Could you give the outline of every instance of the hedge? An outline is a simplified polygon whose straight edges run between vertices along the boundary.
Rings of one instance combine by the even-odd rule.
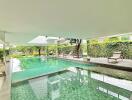
[[[88,56],[97,57],[108,57],[112,56],[113,52],[117,51],[121,51],[123,55],[123,58],[128,59],[132,59],[132,42],[118,42],[104,43],[92,43],[88,42],[87,47],[88,47],[88,51],[87,49]]]

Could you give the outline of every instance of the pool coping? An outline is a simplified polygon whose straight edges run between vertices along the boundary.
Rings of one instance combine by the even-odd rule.
[[[47,73],[46,73],[39,75],[31,77],[26,78],[24,79],[11,82],[11,84],[13,84],[24,81],[31,79],[38,78],[39,77],[48,75],[53,74],[59,72],[65,71],[69,69],[68,68],[64,68],[64,69],[59,70]]]

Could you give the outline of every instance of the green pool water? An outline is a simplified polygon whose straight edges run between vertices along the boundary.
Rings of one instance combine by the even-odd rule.
[[[12,83],[11,92],[11,100],[129,100],[132,94],[132,81],[118,79],[113,77],[93,72],[78,68],[72,68],[72,70],[66,70],[59,72],[54,73],[46,75],[32,79],[30,79],[23,81],[15,83]]]
[[[19,81],[25,80],[31,78],[32,78],[43,75],[54,72],[60,71],[70,67],[92,67],[96,65],[91,64],[87,64],[76,62],[78,61],[73,61],[61,59],[53,58],[49,58],[33,57],[26,57],[18,59],[20,60],[20,64],[22,71],[12,73],[12,83]]]

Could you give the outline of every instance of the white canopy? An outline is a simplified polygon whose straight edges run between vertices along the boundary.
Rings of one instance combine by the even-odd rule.
[[[28,43],[36,45],[43,45],[52,44],[56,44],[59,39],[58,37],[51,37],[41,36],[37,36],[37,37],[30,41]]]
[[[47,40],[45,36],[39,36],[37,37],[27,43],[40,44],[47,44]]]
[[[132,19],[131,21],[132,15],[132,8],[131,3],[132,5],[132,0],[0,0],[0,31],[6,31],[5,39],[6,41],[7,42],[19,44],[23,44],[27,43],[39,35],[61,37],[79,38],[86,39],[105,36],[116,34],[132,32]],[[0,40],[3,36],[0,35]]]

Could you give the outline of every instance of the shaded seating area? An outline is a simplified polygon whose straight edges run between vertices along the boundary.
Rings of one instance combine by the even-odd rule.
[[[113,56],[109,57],[108,58],[108,62],[111,63],[118,63],[118,59],[121,59],[123,62],[123,56],[121,52],[122,51],[117,51],[119,52],[113,52]],[[111,60],[113,61],[110,61]]]

